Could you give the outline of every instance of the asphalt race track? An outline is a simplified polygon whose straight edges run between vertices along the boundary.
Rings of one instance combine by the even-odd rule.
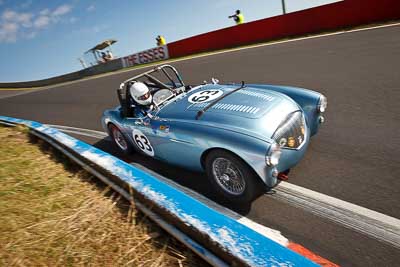
[[[323,92],[328,98],[328,108],[325,125],[313,139],[304,159],[291,173],[288,182],[400,219],[400,43],[400,25],[383,28],[328,36],[242,50],[186,60],[173,63],[180,71],[187,84],[197,84],[216,76],[221,83],[234,82],[281,84],[308,88]],[[249,218],[266,226],[280,230],[285,236],[324,257],[343,266],[400,266],[400,249],[378,241],[370,237],[278,200],[272,195],[263,195],[249,207],[235,207]],[[0,97],[0,115],[35,120],[45,123],[77,127],[101,131],[100,118],[103,110],[117,105],[116,89],[121,81],[142,71],[143,69],[68,84],[9,97]],[[125,160],[136,162],[194,189],[212,198],[207,186],[204,175],[187,171],[142,156],[134,155]],[[106,139],[80,138],[116,155],[114,145]]]

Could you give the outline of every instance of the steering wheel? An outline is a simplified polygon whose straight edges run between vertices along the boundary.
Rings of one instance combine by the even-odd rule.
[[[157,106],[158,106],[168,98],[175,94],[173,92],[173,91],[169,89],[160,89],[154,93],[153,96],[153,103]]]

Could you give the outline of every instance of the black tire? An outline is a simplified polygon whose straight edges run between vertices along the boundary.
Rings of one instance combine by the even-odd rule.
[[[226,200],[236,202],[234,203],[249,204],[256,198],[265,190],[265,186],[255,172],[241,159],[235,155],[227,151],[218,149],[210,152],[205,159],[205,167],[208,179],[219,196],[221,196]],[[220,175],[218,166],[225,163],[231,167],[225,169],[222,175]],[[230,162],[231,166],[226,161],[226,160]]]
[[[117,147],[119,150],[125,154],[129,154],[133,152],[133,149],[131,144],[130,143],[118,127],[112,123],[108,124],[108,129],[109,135],[111,138],[113,142]]]

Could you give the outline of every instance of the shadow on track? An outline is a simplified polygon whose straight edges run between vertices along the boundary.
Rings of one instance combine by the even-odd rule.
[[[230,202],[217,196],[212,189],[212,187],[207,178],[205,173],[194,172],[172,165],[163,162],[135,152],[130,155],[124,155],[107,137],[93,144],[96,147],[126,162],[139,164],[169,179],[202,195],[244,216],[248,214],[251,208],[251,205],[241,205]]]

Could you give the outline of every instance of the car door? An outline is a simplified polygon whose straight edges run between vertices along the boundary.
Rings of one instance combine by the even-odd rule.
[[[143,118],[127,118],[123,121],[127,128],[126,132],[132,142],[135,149],[151,157],[169,162],[175,163],[180,157],[182,155],[179,143],[174,142],[175,138],[175,133],[170,133],[170,121],[165,119],[161,119],[157,117],[145,117]]]
[[[198,140],[191,134],[189,134],[190,130],[183,127],[178,122],[165,119],[156,119],[151,121],[151,128],[152,130],[150,135],[154,144],[157,158],[172,164],[195,170],[201,170],[200,160],[200,156],[203,149],[201,146],[197,146]]]

